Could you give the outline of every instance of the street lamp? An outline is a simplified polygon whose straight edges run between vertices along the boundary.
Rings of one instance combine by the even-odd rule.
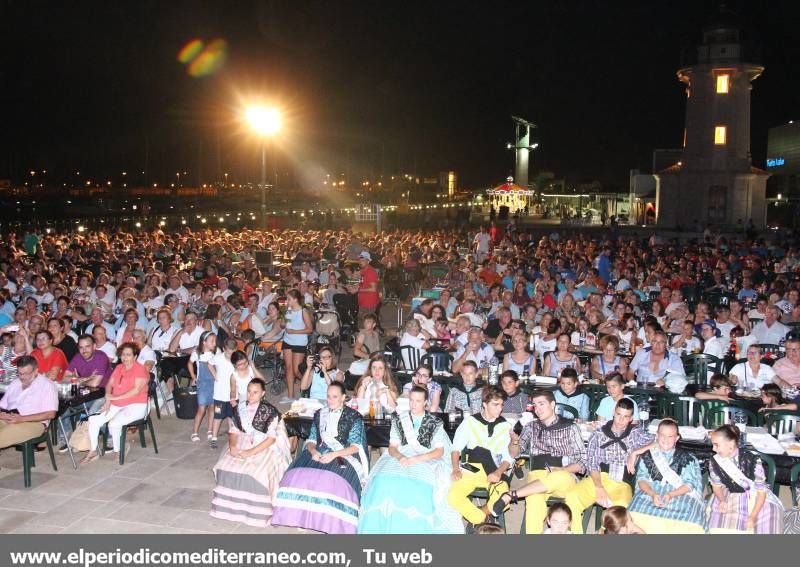
[[[261,219],[262,227],[266,227],[267,222],[266,191],[266,145],[267,139],[272,138],[281,129],[281,114],[277,109],[260,106],[252,106],[246,109],[245,117],[249,125],[252,129],[261,139]]]

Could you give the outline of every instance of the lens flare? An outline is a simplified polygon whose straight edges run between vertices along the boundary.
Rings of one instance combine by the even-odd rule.
[[[202,77],[210,75],[218,71],[224,63],[227,55],[227,43],[221,39],[215,39],[210,42],[201,53],[192,60],[188,67],[188,72],[191,77]]]
[[[178,61],[183,64],[187,64],[190,62],[202,51],[204,44],[200,39],[193,39],[182,47],[177,56]]]

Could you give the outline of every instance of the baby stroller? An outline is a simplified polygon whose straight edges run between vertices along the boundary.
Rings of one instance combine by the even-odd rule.
[[[358,331],[358,309],[357,296],[354,294],[337,294],[333,296],[334,306],[339,319],[340,329],[340,336],[346,340],[352,340]]]
[[[245,351],[249,354],[254,365],[261,370],[265,377],[269,391],[274,395],[280,395],[285,386],[285,364],[282,355],[282,341],[270,342],[263,341],[259,339],[256,339],[247,344]]]
[[[340,336],[340,330],[342,326],[340,317],[337,311],[324,304],[320,309],[315,312],[315,342],[316,346],[315,351],[318,352],[319,348],[324,345],[330,346],[338,357],[341,353],[342,347]]]

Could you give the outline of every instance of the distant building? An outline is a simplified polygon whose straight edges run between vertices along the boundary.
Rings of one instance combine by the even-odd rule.
[[[447,194],[448,198],[452,198],[457,190],[457,175],[455,171],[445,171],[439,173],[439,185],[440,191]]]
[[[674,165],[683,160],[683,148],[678,149],[657,149],[653,151],[652,162],[652,173],[657,173]]]
[[[766,169],[770,172],[771,176],[767,185],[767,193],[771,201],[781,208],[772,209],[773,213],[780,212],[776,219],[796,228],[800,214],[800,122],[793,121],[783,125],[769,129],[766,163]]]
[[[657,180],[655,175],[647,173],[643,173],[635,168],[629,172],[630,212],[630,223],[639,225],[652,224],[655,222],[655,205],[657,189]]]
[[[766,222],[765,184],[770,173],[752,166],[750,147],[750,110],[751,84],[763,71],[765,67],[753,62],[751,49],[743,42],[741,30],[732,13],[722,8],[716,22],[705,27],[693,62],[677,72],[678,78],[686,84],[687,101],[683,149],[680,162],[656,173],[657,183],[656,215],[658,224],[666,227],[687,226],[696,222],[716,226],[732,226],[752,220],[756,227],[763,228]]]

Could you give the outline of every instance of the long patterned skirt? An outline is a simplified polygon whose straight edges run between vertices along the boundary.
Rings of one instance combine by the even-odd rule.
[[[666,507],[655,507],[652,498],[640,491],[638,489],[628,508],[636,523],[648,534],[700,534],[705,533],[705,502],[688,494],[673,498]],[[672,489],[671,485],[663,481],[651,481],[650,483],[653,490],[662,497]]]
[[[277,493],[271,524],[303,528],[330,534],[355,534],[357,529],[361,488],[361,484],[356,472],[347,461],[343,469],[336,461],[326,464],[313,461],[310,453],[304,450],[299,457],[289,468],[284,476]]]
[[[710,533],[744,533],[767,534],[783,534],[783,517],[784,509],[782,504],[772,491],[766,490],[767,497],[756,521],[754,532],[746,532],[745,526],[751,505],[747,499],[750,492],[736,493],[729,493],[727,497],[728,510],[724,515],[719,510],[718,500],[714,497],[711,498],[710,515],[708,525]]]
[[[229,451],[225,450],[213,469],[217,484],[214,490],[210,514],[214,517],[226,520],[241,522],[254,527],[269,527],[279,483],[289,465],[289,445],[285,434],[277,437],[275,443],[266,450],[250,458],[242,459],[232,457]],[[250,448],[246,435],[239,435],[239,448],[245,450]]]
[[[433,534],[464,533],[462,518],[447,502],[447,495],[450,484],[450,479],[443,466],[436,461],[423,462],[407,467],[400,465],[398,460],[387,453],[380,458],[372,472],[362,500],[361,513],[357,532],[369,534]]]

